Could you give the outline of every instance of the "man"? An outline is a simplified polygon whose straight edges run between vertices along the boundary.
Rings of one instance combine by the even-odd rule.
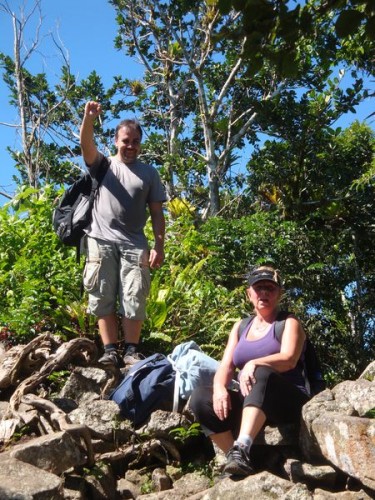
[[[93,208],[92,221],[86,232],[86,263],[83,280],[85,288],[89,294],[89,312],[97,316],[100,335],[104,345],[104,354],[98,361],[103,364],[119,366],[132,363],[136,360],[142,325],[145,318],[146,302],[150,287],[150,269],[158,268],[164,260],[164,246],[165,222],[162,205],[165,200],[165,193],[156,169],[139,161],[138,157],[141,148],[142,130],[138,122],[134,120],[123,120],[116,128],[115,137],[116,155],[107,159],[98,150],[94,141],[94,122],[101,113],[101,105],[93,100],[86,103],[84,116],[80,132],[80,140],[83,157],[92,176],[108,161],[109,167],[100,186]],[[116,310],[117,300],[125,339],[124,359],[118,351],[118,318]],[[144,230],[147,218],[147,206],[150,214],[154,238],[154,246],[149,252]]]

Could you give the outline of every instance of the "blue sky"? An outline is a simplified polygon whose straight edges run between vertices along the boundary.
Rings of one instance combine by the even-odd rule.
[[[69,55],[71,70],[78,80],[86,78],[91,71],[95,69],[103,78],[104,85],[111,85],[113,75],[121,74],[133,78],[142,77],[142,67],[135,61],[128,58],[122,53],[115,50],[113,42],[116,34],[115,9],[105,0],[64,0],[60,2],[53,0],[42,0],[41,4],[43,17],[42,36],[51,31],[60,38]],[[13,166],[13,162],[6,150],[7,146],[20,148],[20,142],[15,128],[0,125],[0,192],[14,193],[15,185],[11,177],[17,173]],[[50,85],[58,81],[58,74],[61,63],[56,50],[45,37],[40,45],[40,54],[35,54],[27,66],[31,72],[46,72]],[[0,10],[0,51],[13,57],[13,34],[11,18]],[[8,91],[1,79],[0,84],[0,123],[16,124],[18,121],[17,110],[8,104]],[[355,115],[350,114],[336,124],[345,127],[356,119],[363,120],[371,113],[370,103],[359,107]],[[30,12],[35,0],[7,0],[16,13],[20,5],[25,5],[25,11]],[[30,24],[31,29],[27,33],[24,41],[28,44],[33,40],[35,31]],[[0,195],[0,206],[7,200]],[[36,21],[38,16],[33,17]],[[373,121],[370,125],[375,126]]]
[[[42,36],[52,31],[55,35],[58,34],[69,54],[71,70],[78,80],[86,78],[91,71],[95,70],[102,76],[104,85],[111,85],[113,75],[121,74],[135,77],[142,74],[142,69],[140,65],[114,49],[114,40],[116,33],[115,10],[106,0],[64,0],[60,2],[53,0],[42,0],[41,4],[43,20],[42,29]],[[15,186],[11,177],[17,173],[13,167],[13,162],[6,150],[7,146],[19,148],[20,140],[14,128],[0,125],[0,192],[13,193]],[[35,54],[27,65],[27,69],[33,72],[46,72],[50,83],[57,81],[61,63],[56,50],[45,38],[40,45],[40,54]],[[13,57],[13,32],[11,18],[0,10],[0,51]],[[1,78],[0,85],[0,123],[18,124],[17,110],[9,105],[8,90]],[[25,12],[29,12],[34,4],[33,0],[7,0],[13,11],[17,13],[20,5],[26,4]],[[35,35],[34,27],[27,32],[25,42],[29,45]],[[0,205],[6,201],[4,197],[0,195]]]

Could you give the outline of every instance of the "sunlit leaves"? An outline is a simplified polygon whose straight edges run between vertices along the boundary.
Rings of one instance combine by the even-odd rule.
[[[303,70],[304,52],[304,45],[318,43],[322,47],[326,46],[326,50],[320,51],[319,58],[322,65],[333,64],[338,57],[350,58],[350,52],[339,51],[340,43],[344,47],[350,38],[351,51],[360,51],[361,45],[370,47],[375,35],[375,9],[373,0],[356,0],[345,2],[312,0],[304,3],[263,1],[253,0],[243,2],[239,0],[222,0],[214,2],[222,13],[228,13],[232,7],[241,13],[241,28],[226,30],[225,36],[238,37],[240,32],[247,35],[246,54],[249,64],[249,71],[255,74],[267,61],[274,65],[280,75],[288,77],[295,77]],[[357,58],[357,62],[367,69],[367,60],[362,61]],[[296,56],[290,57],[291,52]]]
[[[10,204],[0,208],[0,246],[1,264],[0,285],[0,323],[7,325],[14,335],[31,337],[45,329],[63,331],[64,325],[71,328],[70,313],[66,307],[79,297],[80,272],[76,266],[74,250],[61,247],[52,228],[52,201],[56,193],[48,186],[43,193],[29,187],[24,187]]]

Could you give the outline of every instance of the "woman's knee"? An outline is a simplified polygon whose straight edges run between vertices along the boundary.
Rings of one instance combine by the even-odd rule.
[[[258,366],[256,367],[255,376],[256,380],[260,382],[261,381],[267,381],[271,375],[276,374],[275,370],[267,366]]]

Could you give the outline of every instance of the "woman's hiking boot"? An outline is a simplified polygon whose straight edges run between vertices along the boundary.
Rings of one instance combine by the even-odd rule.
[[[254,469],[251,463],[249,455],[246,450],[246,448],[241,446],[235,443],[225,456],[227,460],[222,471],[222,473],[226,475],[241,476],[245,477],[255,473]]]

